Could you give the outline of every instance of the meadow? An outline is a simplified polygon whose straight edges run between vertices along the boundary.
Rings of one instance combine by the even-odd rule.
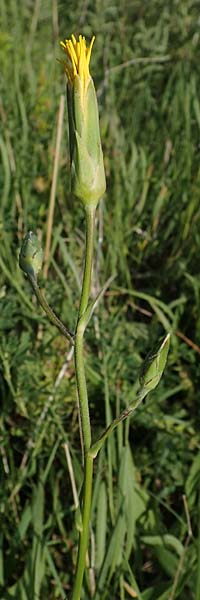
[[[69,600],[73,582],[78,540],[78,495],[83,481],[73,355],[70,345],[49,322],[36,301],[29,284],[18,265],[19,248],[25,233],[30,230],[37,234],[45,249],[48,236],[47,263],[39,281],[49,303],[73,332],[76,323],[84,253],[84,222],[82,206],[70,193],[68,122],[65,92],[66,80],[61,63],[62,55],[58,42],[73,34],[96,35],[90,68],[97,90],[107,189],[98,207],[92,294],[96,295],[109,277],[113,278],[87,329],[85,355],[91,419],[94,438],[131,401],[141,363],[158,339],[171,332],[171,343],[167,366],[158,387],[150,393],[131,418],[120,425],[108,440],[95,463],[89,550],[82,599],[105,600],[200,600],[200,269],[200,161],[200,21],[198,0],[116,0],[111,1],[0,0],[0,191],[0,387],[1,403],[0,426],[0,516],[0,599],[5,600]]]

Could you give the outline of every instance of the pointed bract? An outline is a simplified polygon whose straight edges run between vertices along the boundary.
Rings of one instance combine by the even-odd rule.
[[[28,232],[23,240],[20,252],[19,259],[19,264],[21,268],[28,276],[34,278],[36,281],[38,273],[41,269],[43,260],[43,251],[40,243],[36,235],[32,231]]]
[[[154,389],[158,384],[164,371],[167,359],[169,349],[170,341],[170,334],[167,334],[163,341],[161,345],[159,344],[158,348],[154,352],[149,354],[145,360],[142,367],[139,380],[140,382],[141,390],[143,390],[147,393]]]

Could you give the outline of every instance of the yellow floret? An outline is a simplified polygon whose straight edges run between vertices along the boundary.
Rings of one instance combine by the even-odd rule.
[[[92,37],[89,47],[87,48],[85,37],[79,34],[78,42],[72,33],[71,39],[66,39],[65,42],[60,42],[61,46],[66,53],[68,57],[71,64],[65,64],[65,69],[68,79],[69,83],[73,86],[75,78],[78,75],[83,82],[84,86],[87,82],[90,76],[89,67],[90,58],[93,45],[94,44],[95,36]]]

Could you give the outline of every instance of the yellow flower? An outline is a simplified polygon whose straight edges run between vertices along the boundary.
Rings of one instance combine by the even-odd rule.
[[[89,71],[89,66],[92,49],[95,37],[93,36],[87,48],[85,37],[79,35],[78,42],[73,34],[70,39],[60,43],[68,58],[68,63],[64,62],[65,70],[68,82],[67,91],[69,126],[70,153],[71,163],[71,188],[75,195],[80,198],[82,202],[85,206],[92,205],[96,205],[99,199],[105,191],[106,186],[100,135],[99,126],[99,120],[97,100],[93,80]]]
[[[84,36],[79,35],[79,40],[78,42],[72,33],[71,40],[66,39],[65,42],[60,42],[61,47],[63,48],[67,55],[71,64],[65,64],[65,69],[68,79],[68,80],[72,87],[76,76],[79,75],[82,81],[85,88],[90,77],[89,69],[89,65],[91,54],[92,48],[95,40],[95,36],[92,37],[89,47],[87,49],[86,41]]]

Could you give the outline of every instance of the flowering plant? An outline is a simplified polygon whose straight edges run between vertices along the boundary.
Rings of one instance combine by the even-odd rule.
[[[98,106],[94,84],[89,71],[89,64],[94,40],[93,36],[88,48],[84,37],[79,35],[78,42],[73,34],[70,39],[60,43],[67,57],[67,61],[63,61],[67,79],[67,89],[71,167],[71,185],[72,191],[81,201],[85,210],[86,228],[85,261],[80,302],[76,328],[75,332],[71,333],[53,311],[45,299],[37,283],[37,278],[42,262],[42,251],[35,235],[31,231],[26,235],[22,245],[20,256],[20,265],[28,277],[39,302],[51,321],[59,330],[74,346],[76,383],[80,415],[80,434],[83,450],[83,491],[81,509],[81,518],[78,553],[72,600],[80,600],[83,580],[88,542],[92,493],[93,463],[104,443],[112,432],[122,421],[132,414],[147,394],[157,386],[165,368],[169,346],[169,333],[158,346],[156,350],[147,357],[138,379],[137,393],[128,407],[105,429],[97,440],[92,439],[88,397],[84,363],[84,333],[95,308],[109,284],[109,279],[95,300],[90,300],[91,281],[95,230],[95,217],[98,201],[105,191],[105,176],[99,126]]]

